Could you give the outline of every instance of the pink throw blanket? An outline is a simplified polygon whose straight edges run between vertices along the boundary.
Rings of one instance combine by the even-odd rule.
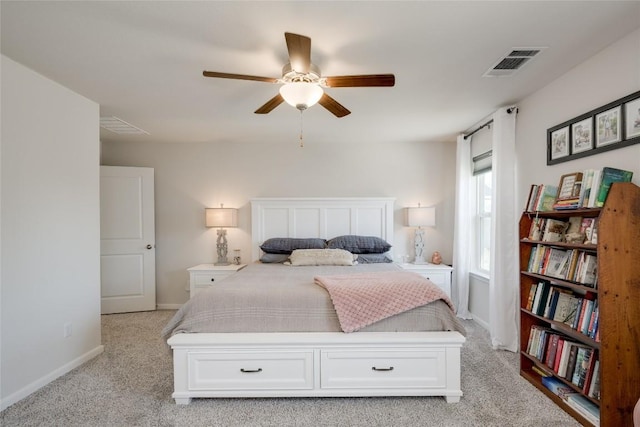
[[[378,321],[439,299],[443,300],[455,311],[452,303],[445,293],[427,279],[414,272],[398,271],[363,273],[314,277],[314,282],[328,291],[335,308],[343,332],[353,332]]]

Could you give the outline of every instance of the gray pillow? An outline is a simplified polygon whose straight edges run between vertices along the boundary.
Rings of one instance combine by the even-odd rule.
[[[391,249],[391,245],[383,239],[378,237],[372,236],[346,235],[342,236],[339,236],[329,240],[327,243],[327,247],[331,249],[343,249],[355,254],[385,253]]]
[[[261,256],[260,261],[263,263],[284,263],[284,262],[289,260],[289,255],[285,254],[278,254],[266,253]]]
[[[319,238],[272,238],[265,241],[260,247],[263,252],[273,254],[283,254],[290,255],[295,249],[322,249],[326,248],[326,240]]]
[[[385,253],[373,253],[369,254],[358,254],[357,261],[360,264],[389,263],[393,262],[391,258]]]

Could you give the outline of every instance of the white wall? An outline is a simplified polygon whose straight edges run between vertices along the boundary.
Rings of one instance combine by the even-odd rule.
[[[201,263],[214,262],[216,231],[204,228],[204,207],[224,206],[240,208],[238,229],[228,229],[229,250],[240,248],[245,261],[250,259],[250,216],[249,199],[256,197],[396,197],[394,255],[413,254],[413,230],[405,227],[404,206],[436,205],[437,228],[427,230],[425,249],[428,255],[439,249],[445,262],[451,262],[455,165],[455,142],[434,143],[399,143],[391,141],[387,144],[373,145],[366,142],[356,142],[344,145],[308,141],[302,149],[295,142],[269,145],[257,140],[252,143],[189,144],[119,143],[102,143],[102,165],[155,167],[156,211],[157,303],[164,308],[188,300],[188,276],[185,268]]]
[[[39,75],[2,55],[1,60],[2,107],[1,210],[1,356],[1,408],[5,408],[102,351],[100,326],[99,203],[99,110],[98,105]],[[67,322],[72,325],[72,336],[64,338],[64,327]]]
[[[516,141],[518,178],[518,204],[523,207],[531,184],[549,184],[556,185],[563,174],[581,171],[588,168],[601,168],[605,166],[611,166],[634,171],[634,183],[640,183],[640,144],[550,166],[546,166],[546,133],[547,129],[630,94],[640,90],[640,29],[610,46],[545,87],[518,103],[519,109],[516,127]],[[470,286],[469,309],[474,319],[485,327],[489,325],[489,283],[477,277],[470,277]]]
[[[640,183],[640,144],[614,150],[550,166],[546,166],[546,130],[554,126],[640,90],[640,29],[607,48],[545,87],[519,103],[520,111],[517,121],[517,140],[519,205],[523,207],[531,184],[558,184],[560,176],[567,173],[582,171],[589,168],[600,169],[605,166],[609,166],[634,171],[634,183]]]

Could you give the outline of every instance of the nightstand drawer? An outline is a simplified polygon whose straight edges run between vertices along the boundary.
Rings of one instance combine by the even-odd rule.
[[[212,264],[202,264],[188,269],[190,285],[189,287],[190,297],[191,298],[198,293],[216,284],[245,267],[245,264],[238,265],[234,264],[219,266]]]
[[[213,273],[194,273],[194,283],[196,287],[205,286],[209,286],[229,276],[232,273],[225,273],[221,274]]]
[[[417,272],[422,276],[426,278],[439,287],[444,290],[446,289],[447,279],[447,274],[450,275],[450,273],[436,272],[422,273],[424,272]]]

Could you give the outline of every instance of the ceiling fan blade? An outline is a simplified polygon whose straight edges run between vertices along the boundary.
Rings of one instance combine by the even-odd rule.
[[[324,93],[318,102],[321,105],[333,114],[338,118],[343,117],[351,113],[351,112],[339,103],[333,98],[325,93]]]
[[[391,87],[395,85],[395,76],[392,74],[375,74],[371,75],[338,76],[326,77],[326,83],[328,87]]]
[[[282,103],[284,100],[280,94],[278,94],[275,96],[255,111],[255,114],[266,114],[270,112]]]
[[[274,78],[266,77],[237,74],[225,73],[210,71],[203,71],[203,76],[207,77],[222,78],[232,79],[247,80],[257,81],[264,82],[273,83],[277,83],[278,79]]]
[[[285,32],[285,37],[289,55],[289,60],[292,69],[299,73],[305,74],[310,71],[311,57],[311,38],[301,35]]]

